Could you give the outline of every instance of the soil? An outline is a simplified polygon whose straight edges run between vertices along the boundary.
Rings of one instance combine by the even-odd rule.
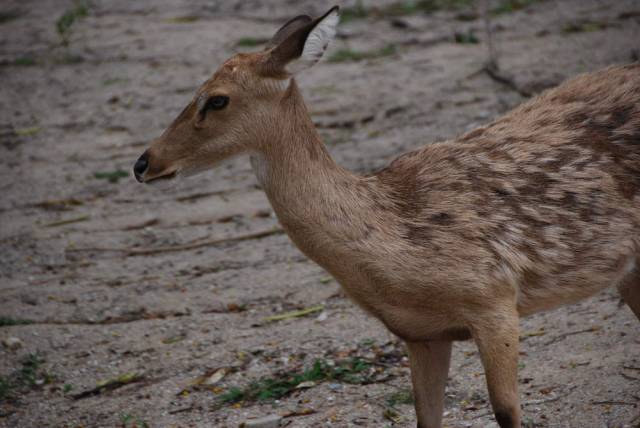
[[[303,12],[322,13],[332,4],[325,1],[94,0],[84,16],[71,1],[4,1],[0,7],[0,337],[0,373],[9,391],[0,402],[0,427],[112,427],[117,426],[234,427],[251,418],[275,414],[285,415],[282,424],[291,427],[326,426],[416,426],[413,407],[396,397],[411,385],[403,344],[347,299],[327,273],[303,256],[282,233],[165,252],[137,254],[117,249],[153,249],[272,230],[278,225],[265,196],[258,187],[247,158],[238,158],[167,190],[138,185],[131,176],[131,166],[153,137],[159,135],[221,62],[236,52],[257,49],[240,46],[242,38],[269,38],[286,19]],[[491,120],[530,96],[575,74],[637,59],[640,54],[640,4],[635,0],[514,1],[527,7],[490,15],[489,25],[502,79],[494,79],[483,69],[489,58],[484,20],[470,8],[393,16],[383,13],[390,1],[364,1],[368,16],[347,20],[326,54],[330,57],[342,49],[370,53],[368,59],[333,62],[325,60],[299,77],[299,84],[330,151],[340,164],[363,173],[383,166],[402,152],[456,135]],[[582,302],[522,320],[520,387],[527,426],[562,427],[640,427],[640,328],[637,320],[612,289]],[[443,423],[449,427],[494,427],[477,350],[471,341],[455,344]],[[360,361],[353,377],[308,382],[282,398],[226,404],[219,399],[234,387],[243,389],[258,379],[303,371],[317,360],[329,365]],[[76,15],[63,46],[55,24],[66,11]],[[267,317],[321,305],[323,309],[278,321],[267,321]],[[25,357],[36,353],[41,364],[24,365]],[[117,383],[95,391],[98,382],[112,379]]]

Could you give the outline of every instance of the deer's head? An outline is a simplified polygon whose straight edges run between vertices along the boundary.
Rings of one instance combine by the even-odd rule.
[[[279,113],[278,105],[285,93],[288,82],[294,74],[316,63],[322,56],[330,40],[335,36],[338,19],[338,7],[334,7],[324,15],[316,19],[303,15],[293,18],[277,31],[265,49],[260,52],[235,55],[224,63],[197,91],[193,99],[159,138],[152,142],[150,148],[143,153],[134,165],[134,175],[139,182],[148,182],[196,173],[234,155],[253,150],[259,150],[265,135],[273,134],[274,116]]]

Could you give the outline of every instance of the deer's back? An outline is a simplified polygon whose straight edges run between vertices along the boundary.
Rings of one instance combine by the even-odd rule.
[[[640,65],[635,64],[582,75],[524,104],[487,126],[467,133],[455,141],[432,144],[398,158],[387,168],[376,174],[377,180],[386,191],[416,267],[421,258],[428,258],[430,264],[456,264],[461,269],[473,263],[473,275],[481,280],[509,282],[518,288],[521,310],[526,313],[586,296],[620,279],[634,268],[640,237]]]

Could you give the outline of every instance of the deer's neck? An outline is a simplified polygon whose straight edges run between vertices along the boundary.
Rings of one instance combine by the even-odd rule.
[[[269,141],[252,158],[252,164],[259,180],[284,228],[296,244],[308,255],[323,265],[318,254],[328,251],[340,251],[342,245],[355,242],[370,232],[371,205],[375,198],[373,187],[369,180],[358,176],[338,166],[330,156],[317,133],[294,81],[292,81],[282,101],[282,110],[279,121],[267,137]]]

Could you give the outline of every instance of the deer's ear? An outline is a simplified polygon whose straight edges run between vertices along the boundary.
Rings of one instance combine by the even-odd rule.
[[[335,36],[339,19],[339,7],[335,6],[323,16],[312,21],[306,16],[300,16],[293,19],[283,26],[276,34],[272,40],[276,42],[268,53],[266,70],[274,74],[294,74],[315,64],[323,55],[329,43]]]
[[[307,15],[300,15],[294,18],[293,18],[286,23],[278,30],[267,44],[265,50],[271,49],[277,46],[290,36],[297,30],[302,28],[306,26],[312,22],[312,18]]]

